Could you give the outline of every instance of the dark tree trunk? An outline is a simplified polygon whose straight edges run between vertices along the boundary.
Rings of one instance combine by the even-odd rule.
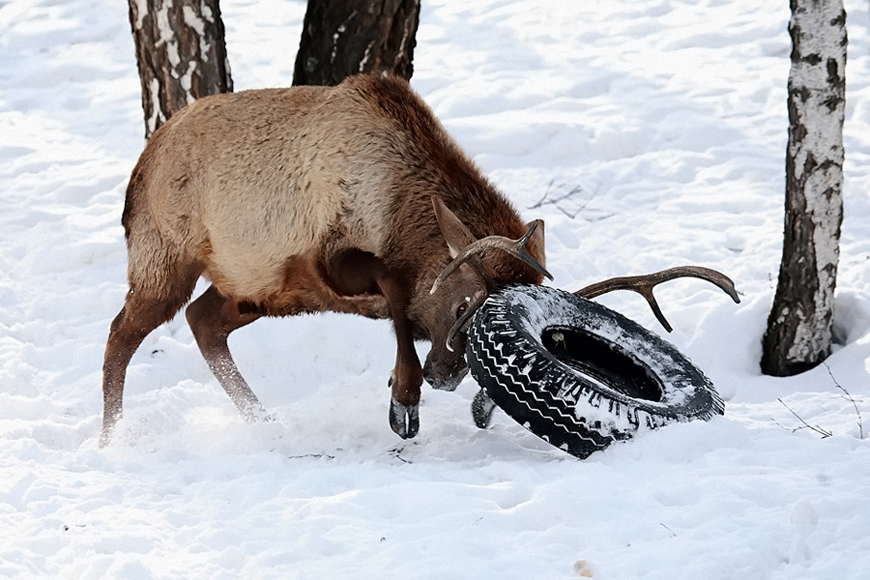
[[[792,17],[789,26],[793,47],[788,85],[789,137],[786,165],[786,204],[784,245],[777,290],[763,342],[762,372],[777,376],[795,375],[817,365],[830,355],[836,275],[838,263],[840,227],[842,219],[842,190],[844,153],[842,134],[845,104],[846,18],[842,0],[791,0]]]
[[[133,34],[140,77],[147,138],[173,114],[196,99],[208,95],[232,91],[232,83],[226,51],[223,25],[217,0],[128,0],[130,20]]]
[[[387,71],[410,80],[413,71],[412,62],[415,37],[419,21],[420,0],[309,0],[299,49],[295,65],[293,85],[336,85],[348,76],[363,72]]]

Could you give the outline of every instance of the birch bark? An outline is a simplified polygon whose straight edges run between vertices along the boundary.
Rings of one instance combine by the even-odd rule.
[[[789,135],[786,164],[786,195],[784,244],[777,289],[763,342],[762,372],[777,376],[795,375],[817,365],[830,355],[835,290],[842,216],[842,192],[844,152],[842,134],[845,107],[846,17],[842,0],[791,0],[792,17],[789,26],[793,46],[788,86]]]
[[[129,13],[142,89],[142,103],[145,116],[146,138],[169,119],[171,115],[197,98],[233,90],[218,0],[128,0]]]

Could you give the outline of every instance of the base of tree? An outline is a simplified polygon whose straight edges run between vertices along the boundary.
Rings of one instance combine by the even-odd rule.
[[[788,360],[784,354],[779,354],[770,356],[766,347],[760,363],[762,373],[769,376],[782,377],[788,377],[797,375],[813,369],[824,362],[828,358],[828,353],[825,353],[816,360],[811,361],[797,360]],[[765,337],[765,342],[767,341],[767,337]]]

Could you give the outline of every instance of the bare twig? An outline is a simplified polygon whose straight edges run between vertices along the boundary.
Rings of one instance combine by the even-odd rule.
[[[842,386],[839,383],[834,376],[828,364],[827,363],[823,363],[828,372],[828,373],[836,387],[841,390],[852,404],[855,410],[857,417],[857,423],[859,431],[859,439],[863,440],[864,438],[862,417],[856,402],[849,392]]]
[[[550,194],[550,188],[552,188],[555,180],[551,178],[550,183],[547,184],[547,188],[544,192],[544,196],[535,203],[529,206],[529,209],[537,209],[543,205],[547,198]]]
[[[335,459],[335,456],[324,453],[309,453],[311,454],[293,455],[288,457],[288,459],[302,459],[313,458],[318,459],[322,458],[331,459],[329,460]]]
[[[547,199],[549,196],[550,191],[555,181],[551,179],[543,196],[538,202],[529,207],[529,209],[538,209],[546,203],[553,203]]]
[[[405,458],[400,455],[406,449],[403,447],[397,447],[389,451],[389,454],[406,464],[411,464],[414,462]]]
[[[822,438],[826,438],[831,437],[833,433],[824,429],[817,425],[813,426],[809,424],[789,407],[783,402],[781,398],[776,399],[803,424],[803,427],[799,427],[791,429],[792,432],[795,432],[799,430],[804,428],[808,428],[822,435]]]
[[[569,218],[573,219],[583,212],[597,194],[600,186],[595,188],[589,195],[585,201],[580,202],[576,200],[577,195],[587,190],[581,185],[575,185],[563,193],[551,196],[551,193],[554,189],[555,180],[551,180],[548,184],[543,197],[534,204],[528,207],[531,209],[537,209],[545,205],[553,205]],[[574,205],[574,209],[566,209],[563,202],[569,202]],[[556,191],[570,186],[566,182],[556,187]]]

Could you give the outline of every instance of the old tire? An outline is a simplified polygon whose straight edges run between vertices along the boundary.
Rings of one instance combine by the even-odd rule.
[[[472,374],[489,398],[515,420],[543,439],[582,459],[615,441],[629,438],[639,430],[655,428],[674,421],[705,420],[724,413],[724,405],[708,378],[673,346],[631,320],[599,304],[556,289],[530,285],[508,285],[493,292],[475,315],[468,330],[467,358]]]

